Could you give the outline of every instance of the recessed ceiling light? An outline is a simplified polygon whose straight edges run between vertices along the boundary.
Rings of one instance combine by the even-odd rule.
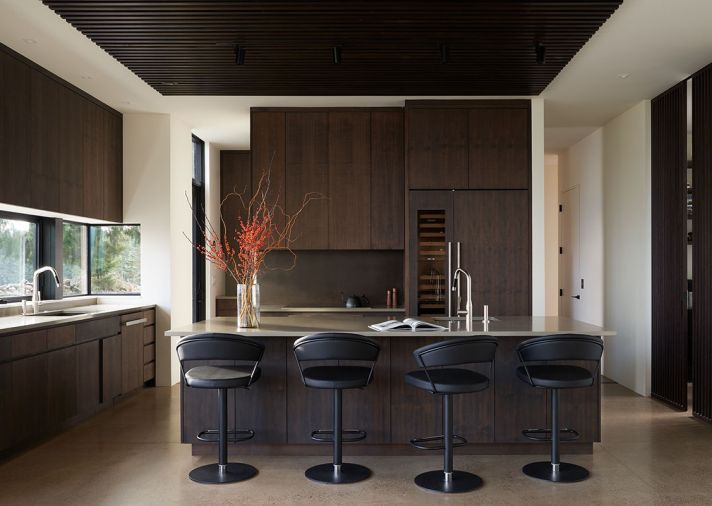
[[[629,77],[631,75],[628,73],[621,73],[617,74],[617,77],[621,79],[625,79]]]
[[[37,42],[37,40],[36,39],[28,38],[24,38],[21,40],[27,44],[36,44]]]

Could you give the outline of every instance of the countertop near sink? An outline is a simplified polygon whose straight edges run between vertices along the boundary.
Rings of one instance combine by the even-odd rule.
[[[152,304],[98,304],[93,305],[62,307],[61,309],[69,310],[79,312],[83,312],[83,314],[68,316],[29,316],[17,315],[0,317],[0,335],[10,334],[38,329],[38,328],[51,327],[66,323],[74,323],[121,314],[134,311],[141,311],[150,309],[156,307]],[[59,309],[46,304],[42,309],[47,310]]]

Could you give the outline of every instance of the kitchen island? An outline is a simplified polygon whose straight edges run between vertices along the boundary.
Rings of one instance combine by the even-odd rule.
[[[440,340],[467,335],[493,335],[499,342],[493,372],[487,363],[476,368],[491,378],[491,387],[483,392],[455,397],[454,403],[455,432],[470,441],[457,452],[500,454],[548,452],[548,443],[529,440],[522,435],[522,429],[547,427],[548,400],[546,391],[530,387],[516,377],[515,370],[519,363],[515,350],[519,342],[535,336],[566,333],[612,336],[615,332],[564,317],[503,317],[490,322],[487,327],[476,321],[472,332],[464,331],[464,322],[439,322],[448,330],[420,332],[375,332],[368,325],[384,321],[384,316],[333,315],[299,315],[263,317],[259,329],[236,329],[236,318],[220,317],[169,330],[166,336],[183,336],[206,332],[224,332],[244,335],[265,344],[261,379],[249,390],[231,391],[229,426],[255,430],[254,439],[239,444],[238,452],[260,454],[303,455],[329,454],[331,446],[311,441],[310,435],[313,430],[331,427],[332,392],[304,388],[292,350],[293,341],[305,334],[327,331],[352,332],[373,337],[381,344],[381,353],[375,368],[373,384],[363,390],[352,390],[344,392],[344,427],[363,429],[369,434],[365,441],[345,446],[345,454],[427,454],[411,447],[407,442],[413,438],[441,434],[441,406],[439,398],[405,384],[404,373],[417,368],[412,352],[418,347]],[[561,392],[560,424],[575,429],[582,435],[578,441],[561,444],[564,453],[591,453],[593,443],[600,440],[600,378],[597,374],[594,387]],[[181,441],[192,445],[194,455],[212,452],[211,444],[198,441],[195,434],[207,428],[215,428],[217,417],[217,400],[215,392],[186,388],[181,384]]]

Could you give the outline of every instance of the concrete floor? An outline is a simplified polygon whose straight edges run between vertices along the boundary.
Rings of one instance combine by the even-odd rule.
[[[192,505],[265,504],[501,504],[712,504],[712,427],[613,384],[605,384],[603,406],[603,443],[595,445],[593,455],[565,457],[568,461],[586,466],[592,473],[590,480],[575,484],[552,484],[531,479],[520,473],[521,466],[532,460],[531,456],[455,456],[456,468],[478,473],[486,484],[476,492],[454,496],[443,496],[420,490],[411,480],[417,473],[441,466],[440,456],[428,454],[421,457],[355,457],[347,460],[365,464],[375,472],[372,478],[362,483],[337,487],[315,484],[303,478],[303,469],[324,461],[324,457],[248,457],[243,460],[256,466],[261,474],[249,481],[237,484],[213,486],[195,484],[186,477],[191,468],[213,461],[213,457],[192,457],[188,446],[179,444],[179,392],[177,388],[148,389],[119,405],[27,452],[0,464],[0,505],[140,505],[181,504]]]

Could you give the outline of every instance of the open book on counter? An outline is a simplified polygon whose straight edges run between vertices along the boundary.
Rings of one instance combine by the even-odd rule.
[[[404,331],[402,330],[419,331],[447,330],[447,328],[439,325],[412,318],[407,318],[402,321],[396,320],[390,320],[375,324],[369,325],[369,328],[378,331]]]

